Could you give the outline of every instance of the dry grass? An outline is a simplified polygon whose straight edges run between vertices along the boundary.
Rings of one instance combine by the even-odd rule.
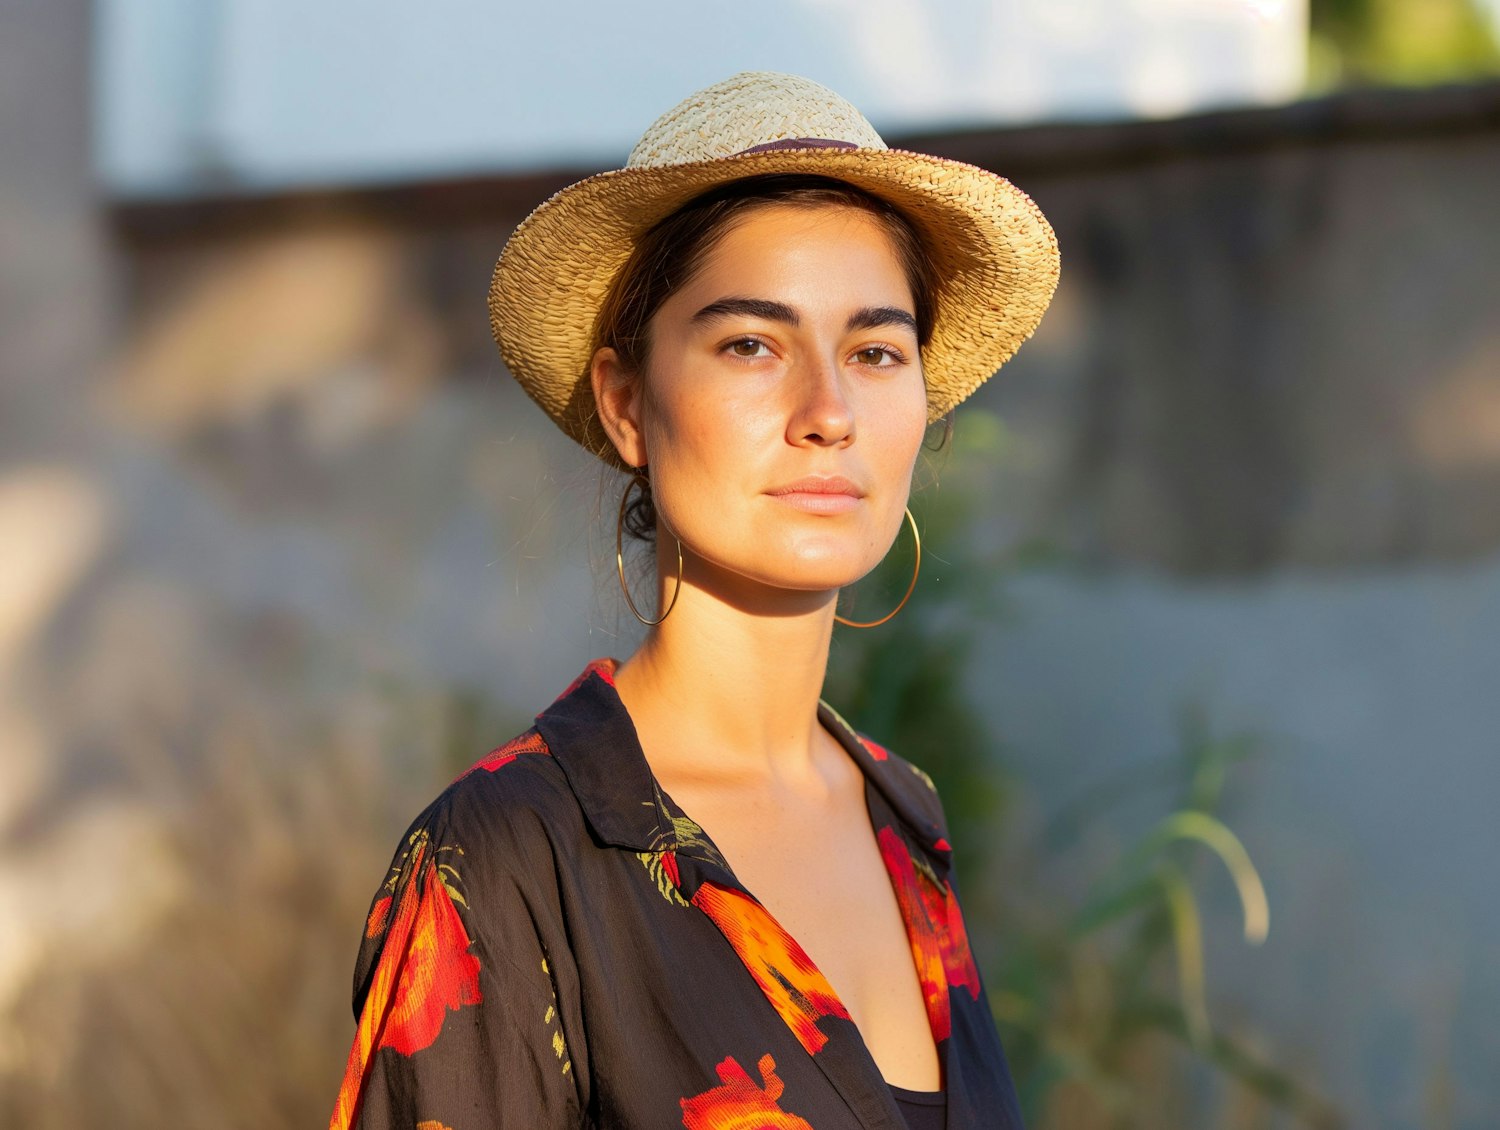
[[[179,1126],[210,1130],[316,1126],[328,1118],[353,1032],[349,987],[360,925],[400,830],[444,777],[442,742],[447,702],[437,694],[406,704],[432,723],[425,746],[396,760],[354,725],[341,732],[304,724],[301,740],[291,746],[246,712],[221,714],[199,766],[163,783],[164,762],[149,770],[152,798],[184,896],[106,962],[81,961],[68,947],[49,954],[5,1022],[14,1036],[9,1077],[0,1077],[0,1124],[34,1130]]]

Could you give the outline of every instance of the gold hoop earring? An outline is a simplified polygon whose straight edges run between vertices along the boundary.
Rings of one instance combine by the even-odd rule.
[[[905,517],[913,535],[915,547],[915,562],[912,576],[905,592],[895,609],[879,619],[866,622],[857,622],[849,620],[835,613],[836,622],[848,626],[858,628],[869,628],[881,625],[893,618],[904,606],[914,590],[921,564],[921,546],[920,537],[914,517],[908,506],[905,510]]]
[[[628,590],[623,561],[623,523],[631,487],[637,484],[642,492],[649,488],[649,480],[638,471],[627,484],[622,495],[617,522],[616,540],[617,550],[617,566],[619,582],[627,604],[631,611],[640,622],[649,627],[658,625],[663,622],[672,610],[680,593],[683,575],[683,556],[680,540],[673,535],[677,545],[677,574],[672,597],[666,608],[656,620],[649,620],[640,613]]]

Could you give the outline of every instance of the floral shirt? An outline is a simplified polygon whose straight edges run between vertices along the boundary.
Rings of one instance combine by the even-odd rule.
[[[616,660],[595,659],[527,732],[486,755],[445,789],[409,827],[369,911],[353,979],[356,1033],[330,1126],[388,1130],[543,1130],[583,1127],[629,1130],[904,1130],[903,1115],[836,992],[800,946],[739,881],[706,834],[658,787],[613,682]],[[949,1128],[1021,1128],[1016,1096],[949,877],[950,853],[939,799],[926,773],[856,732],[822,702],[818,717],[864,772],[867,806],[908,934],[942,1068]]]

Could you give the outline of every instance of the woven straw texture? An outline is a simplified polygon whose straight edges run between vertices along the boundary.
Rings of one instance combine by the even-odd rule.
[[[808,80],[769,72],[746,72],[692,95],[652,124],[633,151],[626,167],[586,178],[554,194],[517,227],[496,264],[489,294],[490,326],[506,365],[530,396],[569,436],[613,466],[622,465],[598,421],[588,376],[599,310],[640,233],[696,196],[727,181],[768,173],[795,172],[829,176],[854,184],[897,205],[917,226],[933,258],[939,283],[933,334],[923,354],[930,421],[941,417],[993,374],[1034,331],[1055,291],[1060,261],[1054,232],[1030,197],[999,176],[966,163],[888,148],[862,115],[838,95]],[[851,143],[853,147],[788,148],[745,153],[746,149],[793,138]]]

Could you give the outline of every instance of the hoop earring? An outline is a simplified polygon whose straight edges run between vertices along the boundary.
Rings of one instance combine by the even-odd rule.
[[[869,628],[881,625],[893,618],[904,606],[914,590],[921,564],[921,546],[920,537],[914,517],[908,506],[905,510],[905,516],[913,535],[915,547],[915,562],[912,576],[905,592],[895,609],[879,619],[865,622],[854,622],[835,613],[834,619],[840,624],[857,628]]]
[[[637,472],[623,490],[617,521],[616,541],[617,549],[617,566],[619,581],[626,602],[631,611],[640,622],[649,627],[658,625],[664,621],[674,607],[681,588],[683,573],[683,557],[680,539],[673,535],[677,545],[677,576],[672,597],[666,608],[656,620],[649,620],[640,613],[628,590],[623,563],[623,522],[630,490],[633,485],[638,485],[642,492],[649,488],[649,480],[642,474]]]

